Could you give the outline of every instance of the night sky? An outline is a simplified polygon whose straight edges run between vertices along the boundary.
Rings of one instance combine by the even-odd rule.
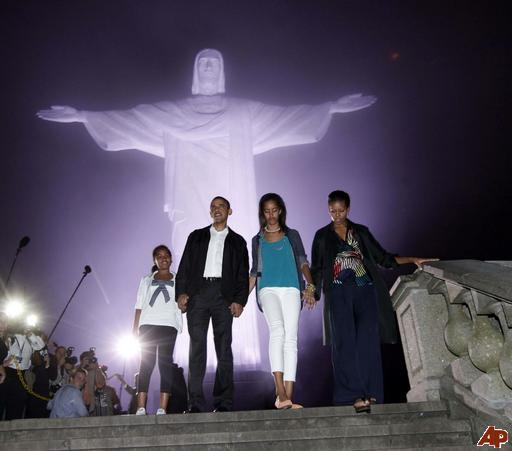
[[[454,259],[511,260],[512,242],[509,237],[512,199],[510,133],[505,130],[511,118],[511,42],[505,2],[291,1],[176,1],[90,0],[86,1],[3,1],[0,52],[2,64],[2,104],[0,278],[5,280],[21,236],[28,235],[32,240],[19,257],[9,289],[29,300],[32,310],[43,316],[43,328],[50,330],[88,263],[93,268],[56,332],[55,341],[83,350],[96,345],[100,359],[118,372],[122,364],[112,349],[117,335],[130,332],[137,285],[151,267],[151,251],[156,244],[169,242],[170,223],[163,211],[163,161],[138,151],[105,152],[98,148],[81,124],[57,124],[36,119],[35,112],[51,105],[68,105],[87,110],[124,109],[140,103],[180,99],[190,95],[193,58],[202,47],[218,48],[224,55],[227,95],[279,105],[317,104],[356,92],[376,95],[380,100],[369,109],[334,117],[325,139],[318,143],[275,150],[255,157],[258,195],[275,190],[287,201],[289,224],[300,231],[308,250],[315,230],[328,223],[326,196],[332,189],[344,189],[352,195],[351,219],[368,225],[384,247],[395,253]],[[329,354],[321,345],[320,309],[302,314],[300,330],[299,385],[329,380]],[[307,398],[311,406],[325,403],[325,394],[314,390],[318,399]],[[395,271],[386,275],[391,282],[398,275]]]

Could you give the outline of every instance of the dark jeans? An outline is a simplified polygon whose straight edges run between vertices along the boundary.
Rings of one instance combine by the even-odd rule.
[[[187,314],[188,331],[190,336],[189,367],[188,387],[189,395],[189,407],[204,411],[206,407],[203,389],[203,382],[206,370],[207,352],[207,334],[210,318],[212,322],[215,348],[217,359],[217,367],[213,391],[214,403],[214,408],[232,409],[234,388],[233,379],[233,356],[231,347],[232,339],[232,323],[233,319],[227,303],[220,292],[220,282],[205,282],[199,293],[190,299]]]
[[[333,404],[338,405],[352,404],[357,398],[374,397],[378,403],[383,402],[383,382],[378,321],[378,307],[375,289],[373,285],[367,285],[360,287],[354,284],[334,285],[329,295],[330,324],[332,337],[332,362],[334,374],[334,383]]]
[[[158,352],[158,365],[161,379],[160,384],[160,392],[170,393],[172,385],[172,375],[173,353],[178,330],[170,326],[148,325],[141,325],[139,328],[139,336],[141,344],[141,360],[138,383],[138,392],[148,392],[150,378],[156,362]]]

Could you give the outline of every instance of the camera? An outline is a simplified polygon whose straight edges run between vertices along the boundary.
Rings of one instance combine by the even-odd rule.
[[[98,361],[97,357],[95,356],[95,352],[96,348],[94,347],[90,347],[89,350],[90,356],[91,356],[89,360],[91,364],[96,364]]]
[[[43,348],[37,351],[35,351],[39,353],[39,354],[43,359],[48,356],[48,350],[47,346],[44,346]]]
[[[89,365],[93,364],[97,364],[98,360],[95,354],[96,347],[90,347],[88,351],[84,351],[80,356],[80,359],[81,363],[83,359],[84,368],[89,370]]]
[[[67,364],[76,365],[78,360],[76,356],[72,356],[74,349],[74,347],[69,347],[66,349],[66,353],[65,362]]]

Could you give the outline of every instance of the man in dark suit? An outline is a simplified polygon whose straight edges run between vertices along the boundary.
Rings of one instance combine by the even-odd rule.
[[[232,321],[241,315],[248,296],[248,254],[245,239],[227,227],[227,221],[232,212],[229,201],[219,196],[211,200],[210,213],[213,220],[213,225],[194,231],[189,235],[176,277],[176,296],[179,308],[187,314],[188,331],[190,336],[188,388],[189,396],[189,413],[205,411],[203,383],[206,368],[207,342],[207,334],[210,318],[212,322],[217,362],[217,367],[213,392],[215,411],[231,411],[233,402],[233,356],[231,347],[232,337]]]

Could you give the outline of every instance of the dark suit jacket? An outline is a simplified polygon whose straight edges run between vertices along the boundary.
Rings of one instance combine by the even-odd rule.
[[[244,238],[229,228],[224,244],[222,271],[221,292],[228,304],[237,303],[244,306],[247,302],[248,294],[248,276],[249,268],[247,247]],[[210,236],[210,226],[194,231],[189,235],[176,277],[176,285],[175,289],[176,299],[182,294],[186,294],[191,297],[199,292],[204,282],[203,278]]]
[[[363,264],[370,275],[376,288],[379,305],[379,326],[382,343],[396,343],[398,339],[395,316],[391,302],[389,291],[379,271],[378,265],[385,268],[394,268],[398,266],[393,254],[386,251],[373,236],[366,226],[349,221],[349,225],[353,230],[356,238],[360,244],[363,257]],[[316,294],[317,301],[320,297],[320,291],[323,287],[324,296],[324,341],[327,345],[330,341],[329,310],[329,295],[332,288],[333,274],[333,265],[337,252],[337,236],[331,223],[316,232],[312,247],[312,260],[311,271],[317,290]]]

